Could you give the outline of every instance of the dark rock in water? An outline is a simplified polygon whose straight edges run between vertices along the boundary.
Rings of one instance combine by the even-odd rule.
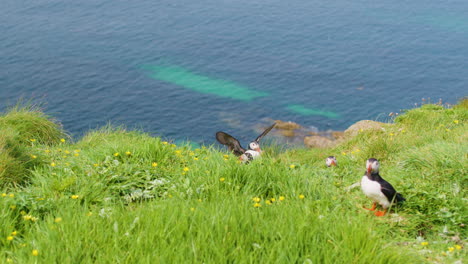
[[[276,124],[276,129],[285,130],[294,130],[302,128],[303,127],[298,124],[290,121],[286,122],[279,120],[275,120]]]

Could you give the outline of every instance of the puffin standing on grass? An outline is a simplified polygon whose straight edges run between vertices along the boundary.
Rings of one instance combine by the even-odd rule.
[[[257,137],[254,141],[250,142],[247,150],[243,148],[237,139],[228,134],[224,132],[220,131],[216,133],[216,138],[218,142],[224,145],[228,146],[228,149],[233,152],[234,155],[239,156],[239,160],[243,162],[248,162],[260,157],[262,152],[260,148],[259,142],[268,132],[272,130],[276,123],[267,128],[262,134]]]
[[[384,210],[375,212],[375,216],[384,216],[392,202],[402,202],[406,200],[401,194],[397,193],[393,186],[382,178],[379,174],[379,163],[377,159],[371,158],[366,161],[366,174],[362,177],[361,184],[361,188],[365,195],[374,201],[374,202],[371,208],[363,208],[367,210],[374,211],[378,202]]]
[[[334,156],[330,156],[326,158],[326,166],[329,167],[333,166],[337,166],[337,161],[335,157]]]

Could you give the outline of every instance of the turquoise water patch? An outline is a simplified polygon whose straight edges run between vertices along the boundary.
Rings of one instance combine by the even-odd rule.
[[[151,78],[163,81],[183,87],[200,93],[211,94],[243,101],[250,101],[256,98],[261,97],[268,96],[268,93],[256,91],[244,86],[227,81],[213,78],[193,73],[183,68],[175,66],[147,66],[143,68],[150,71],[149,75]]]
[[[340,117],[337,113],[329,111],[323,111],[323,110],[307,108],[302,105],[288,105],[286,108],[291,111],[295,113],[308,116],[313,115],[323,116],[325,117],[332,118],[336,119]]]

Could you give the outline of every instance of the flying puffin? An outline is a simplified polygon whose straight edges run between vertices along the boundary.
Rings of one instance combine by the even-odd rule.
[[[374,202],[371,208],[363,208],[372,211],[374,211],[378,202],[384,210],[375,212],[375,216],[384,216],[386,213],[388,208],[393,201],[398,202],[402,202],[406,200],[401,194],[397,193],[393,186],[382,178],[379,174],[379,163],[377,159],[371,158],[367,160],[366,165],[367,170],[361,181],[361,188],[365,195],[374,201]]]
[[[337,166],[337,161],[335,157],[334,156],[330,156],[326,158],[326,166],[329,167],[333,166]]]
[[[234,155],[239,156],[239,159],[244,162],[248,162],[260,157],[262,152],[260,148],[259,141],[277,124],[275,123],[269,127],[260,135],[253,141],[249,143],[247,150],[242,147],[237,139],[228,134],[224,132],[220,131],[216,133],[216,138],[218,142],[224,145],[228,146],[228,149],[233,152]]]

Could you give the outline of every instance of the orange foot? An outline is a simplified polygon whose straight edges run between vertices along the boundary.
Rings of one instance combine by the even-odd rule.
[[[364,209],[371,211],[375,211],[376,207],[376,202],[374,202],[371,208],[365,208],[364,206]]]
[[[382,211],[379,211],[375,212],[375,216],[376,216],[380,217],[385,215],[386,214],[386,210]]]

